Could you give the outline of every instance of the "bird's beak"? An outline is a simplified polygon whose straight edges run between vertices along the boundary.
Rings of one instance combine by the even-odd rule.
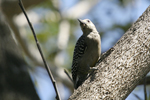
[[[77,20],[81,23],[79,24],[84,24],[84,21],[80,19]]]

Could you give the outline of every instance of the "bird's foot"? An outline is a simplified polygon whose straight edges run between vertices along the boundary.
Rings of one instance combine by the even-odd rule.
[[[96,70],[99,70],[98,67],[89,67],[88,76],[87,74],[88,78],[92,73],[93,72]]]
[[[89,72],[91,72],[99,69],[97,68],[99,67],[90,67]]]

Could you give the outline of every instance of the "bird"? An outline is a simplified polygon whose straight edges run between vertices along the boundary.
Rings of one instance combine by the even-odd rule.
[[[94,24],[88,19],[83,19],[85,20],[78,19],[78,20],[80,24],[81,29],[83,33],[81,36],[77,41],[74,49],[72,65],[71,70],[72,74],[72,78],[74,86],[74,89],[76,89],[85,81],[93,67],[94,70],[94,67],[98,60],[101,54],[101,39],[99,33],[96,28]]]

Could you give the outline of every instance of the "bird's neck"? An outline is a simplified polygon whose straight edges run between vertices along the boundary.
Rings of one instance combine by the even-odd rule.
[[[86,36],[90,34],[91,33],[97,33],[97,30],[94,30],[90,31],[83,31],[83,35]]]

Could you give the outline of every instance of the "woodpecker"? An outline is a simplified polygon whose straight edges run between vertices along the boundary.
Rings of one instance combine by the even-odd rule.
[[[73,57],[71,72],[72,70],[72,77],[74,85],[74,88],[77,89],[86,79],[87,78],[90,71],[92,67],[94,67],[97,62],[99,57],[100,57],[101,51],[101,41],[100,36],[94,24],[88,19],[83,19],[85,20],[78,19],[79,23],[80,21],[80,26],[82,30],[83,34],[82,35],[78,40],[75,46]]]

